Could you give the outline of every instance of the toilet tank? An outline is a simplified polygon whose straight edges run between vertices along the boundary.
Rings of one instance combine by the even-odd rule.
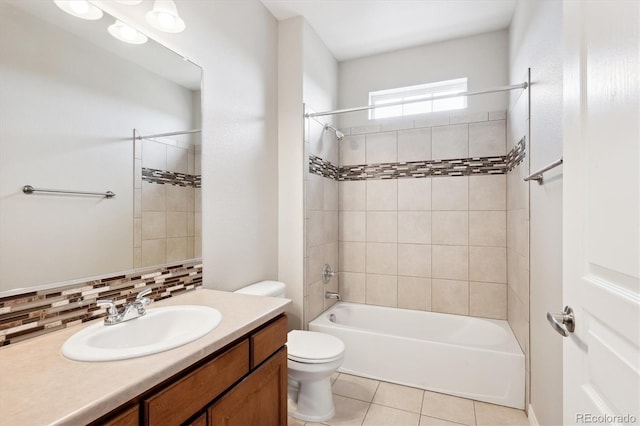
[[[277,297],[285,297],[286,287],[284,283],[276,281],[260,281],[260,282],[247,286],[235,291],[235,293],[247,294],[264,296]]]

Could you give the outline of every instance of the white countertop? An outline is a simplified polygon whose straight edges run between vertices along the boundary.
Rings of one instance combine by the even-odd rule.
[[[222,322],[218,327],[204,337],[180,347],[153,355],[126,360],[106,362],[77,362],[66,359],[60,353],[60,349],[65,340],[78,331],[103,319],[72,327],[8,346],[0,350],[0,425],[5,426],[60,424],[74,425],[85,424],[96,419],[237,339],[263,323],[283,313],[290,301],[286,299],[255,296],[203,289],[190,292],[154,303],[149,308],[181,304],[204,305],[214,307],[222,313]]]

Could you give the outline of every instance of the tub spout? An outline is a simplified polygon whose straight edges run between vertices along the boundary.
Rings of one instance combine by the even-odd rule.
[[[328,292],[325,292],[325,298],[328,299],[332,299],[341,300],[341,295],[340,297],[339,293],[326,291]]]

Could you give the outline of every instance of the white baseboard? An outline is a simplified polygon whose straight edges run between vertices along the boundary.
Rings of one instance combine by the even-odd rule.
[[[539,426],[539,423],[536,417],[532,406],[529,403],[528,410],[528,418],[530,426]]]

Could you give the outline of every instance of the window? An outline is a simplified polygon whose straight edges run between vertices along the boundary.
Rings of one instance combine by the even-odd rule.
[[[467,78],[456,79],[426,84],[379,91],[369,92],[369,105],[381,105],[412,100],[425,99],[425,102],[417,102],[373,109],[369,110],[369,119],[379,119],[384,118],[397,117],[441,111],[463,109],[467,107],[467,99],[463,96],[443,99],[429,100],[430,98],[439,96],[459,93],[467,91]]]

